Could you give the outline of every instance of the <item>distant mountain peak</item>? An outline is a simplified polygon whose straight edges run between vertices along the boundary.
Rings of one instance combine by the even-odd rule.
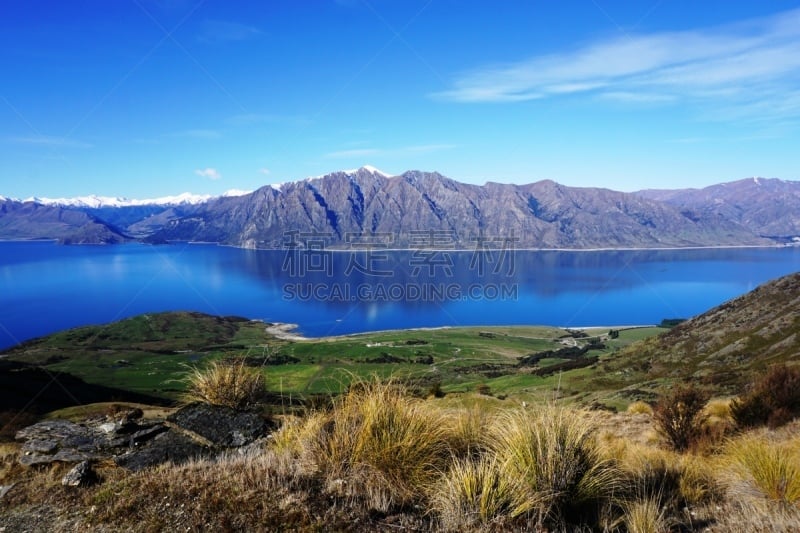
[[[235,197],[244,196],[249,194],[253,192],[254,191],[249,190],[231,189],[225,192],[220,196],[225,197]]]
[[[360,171],[364,171],[374,175],[378,175],[382,177],[391,177],[392,175],[382,171],[373,166],[369,165],[364,165],[360,167],[355,169],[342,170],[338,172],[340,172],[350,176],[356,174]],[[318,177],[320,178],[324,177],[329,174],[324,175]]]
[[[96,195],[91,195],[67,198],[30,197],[23,200],[24,203],[31,202],[41,205],[45,205],[65,207],[88,208],[120,207],[153,206],[199,205],[215,197],[209,194],[201,195],[185,192],[177,195],[148,199],[130,199],[123,197],[108,197]],[[243,196],[251,192],[233,189],[222,194],[223,197],[230,197]]]

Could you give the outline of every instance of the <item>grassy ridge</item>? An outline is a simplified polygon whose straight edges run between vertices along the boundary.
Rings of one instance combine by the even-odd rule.
[[[480,386],[494,394],[504,395],[518,393],[530,396],[547,396],[562,383],[561,393],[581,398],[590,391],[580,385],[588,371],[584,368],[557,372],[562,366],[576,360],[582,365],[592,362],[581,357],[560,357],[554,353],[529,366],[518,367],[519,358],[571,347],[581,348],[591,340],[564,329],[549,327],[471,327],[391,331],[305,340],[285,340],[268,333],[266,324],[236,317],[216,317],[198,313],[177,312],[142,315],[110,324],[77,328],[25,343],[6,352],[8,359],[42,366],[48,370],[73,374],[88,382],[175,399],[184,391],[187,365],[205,366],[218,359],[246,356],[251,365],[262,367],[269,390],[294,395],[330,394],[343,391],[352,379],[361,379],[376,375],[415,381],[425,388],[438,382],[446,392],[470,391]],[[604,360],[631,343],[664,331],[658,327],[621,330],[618,338],[603,338],[604,348],[584,354]],[[586,332],[593,337],[606,336],[607,329]],[[554,370],[551,375],[536,375],[537,371],[549,367]]]

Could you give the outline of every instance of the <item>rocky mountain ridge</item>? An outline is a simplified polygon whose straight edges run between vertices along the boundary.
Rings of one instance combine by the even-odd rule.
[[[392,177],[370,166],[277,185],[268,185],[242,196],[222,196],[199,203],[175,205],[144,205],[112,207],[74,207],[38,206],[85,214],[110,233],[154,243],[181,241],[210,242],[248,248],[282,248],[288,245],[304,247],[309,239],[322,241],[326,247],[354,248],[367,241],[391,248],[440,247],[473,249],[477,246],[551,249],[638,248],[763,245],[800,241],[800,194],[793,195],[765,186],[759,195],[749,195],[751,205],[720,203],[714,191],[645,191],[625,193],[608,189],[568,187],[549,180],[523,185],[488,183],[482,186],[461,183],[435,172],[410,171]],[[39,222],[26,214],[38,205],[7,200],[0,204],[13,206],[0,213],[0,238],[44,238],[53,229],[45,226],[35,229]],[[61,239],[66,242],[91,240],[92,232],[82,228],[73,230],[84,238]],[[737,188],[741,182],[714,186],[723,190]],[[791,187],[800,188],[798,182],[781,182]],[[100,235],[107,242],[115,242],[107,235]]]

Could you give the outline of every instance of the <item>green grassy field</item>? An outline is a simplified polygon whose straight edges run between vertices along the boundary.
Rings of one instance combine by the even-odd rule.
[[[618,338],[609,338],[607,329],[589,330],[582,333],[551,327],[471,327],[389,331],[316,339],[288,340],[269,334],[265,323],[234,317],[216,317],[194,313],[179,312],[142,315],[111,324],[78,328],[28,342],[7,352],[8,358],[79,376],[85,381],[174,399],[185,389],[183,379],[190,366],[202,366],[220,358],[247,357],[250,365],[262,367],[270,391],[298,396],[337,393],[345,389],[352,380],[376,375],[412,381],[423,391],[438,383],[445,392],[471,392],[479,388],[496,396],[514,395],[524,398],[554,397],[581,400],[598,393],[585,387],[586,376],[591,375],[595,365],[569,370],[555,371],[549,375],[535,375],[538,371],[585,357],[610,358],[620,349],[634,342],[663,332],[662,328],[640,328],[621,330]],[[578,357],[544,356],[534,365],[520,367],[518,358],[571,347],[579,349],[594,339],[603,343],[603,348],[590,350]]]

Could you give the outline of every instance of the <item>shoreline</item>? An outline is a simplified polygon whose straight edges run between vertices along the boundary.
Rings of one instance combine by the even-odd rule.
[[[532,325],[481,325],[447,326],[417,327],[407,328],[387,329],[337,335],[328,335],[317,337],[311,337],[295,332],[300,326],[293,323],[270,322],[255,320],[267,324],[265,331],[277,339],[298,342],[308,342],[357,337],[366,335],[387,334],[416,331],[431,331],[457,329],[506,328],[527,328],[536,327],[560,329],[566,331],[571,330],[584,331],[597,329],[602,330],[624,330],[659,327],[657,324],[616,325],[568,326]]]
[[[784,244],[776,243],[772,244],[713,245],[692,246],[652,247],[609,247],[587,248],[538,248],[534,247],[500,248],[487,248],[481,251],[490,252],[515,252],[519,251],[530,252],[597,252],[620,251],[669,251],[694,250],[757,249],[788,248],[800,247],[800,243],[788,243]],[[423,250],[435,250],[440,252],[473,253],[481,250],[474,248],[428,248],[422,247],[412,248],[368,248],[364,249],[342,248],[324,248],[315,252],[354,253],[399,252],[413,252]],[[176,241],[166,244],[175,244],[184,243],[189,244],[208,245],[253,251],[288,251],[290,248],[254,248],[238,246],[231,244],[194,241]]]
[[[423,250],[435,250],[440,252],[465,253],[474,253],[479,251],[490,252],[581,252],[644,251],[714,250],[793,248],[800,247],[800,241],[791,243],[757,244],[741,244],[678,246],[652,247],[604,247],[582,248],[546,248],[540,247],[488,248],[481,250],[477,248],[434,248],[430,247],[384,248],[367,248],[363,249],[347,248],[326,248],[314,251],[341,253],[407,252],[413,252]],[[157,244],[139,241],[134,239],[128,242],[116,243],[70,243],[63,246],[86,245],[109,245],[128,244],[148,246],[166,246],[181,245],[214,246],[244,250],[273,252],[280,251],[288,252],[289,248],[255,248],[210,241],[172,241]],[[59,243],[59,239],[6,239],[0,238],[0,243]]]

